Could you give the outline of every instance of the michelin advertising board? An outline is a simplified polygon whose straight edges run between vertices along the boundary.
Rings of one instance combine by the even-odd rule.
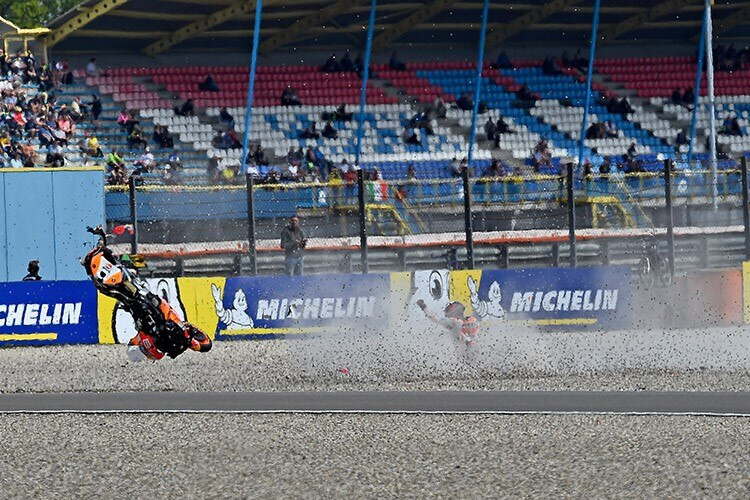
[[[41,281],[39,282],[16,282],[0,283],[0,345],[31,345],[64,344],[97,343],[97,302],[96,291],[89,282],[79,281]]]
[[[542,326],[583,326],[590,325],[613,326],[626,326],[629,317],[630,289],[629,282],[630,270],[623,267],[599,267],[595,268],[559,268],[541,269],[448,271],[440,270],[412,272],[412,292],[409,302],[412,311],[417,300],[423,300],[430,309],[439,313],[452,301],[459,301],[467,307],[467,314],[472,314],[484,322],[527,322]]]

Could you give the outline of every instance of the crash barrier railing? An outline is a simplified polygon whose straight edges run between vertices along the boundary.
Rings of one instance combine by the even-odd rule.
[[[623,266],[584,267],[576,269],[537,268],[464,270],[432,269],[402,273],[332,274],[303,276],[171,277],[145,279],[146,286],[173,307],[176,313],[217,340],[244,338],[259,339],[288,335],[305,339],[299,334],[334,334],[338,331],[350,331],[354,323],[361,332],[379,332],[405,323],[424,321],[424,312],[416,305],[422,300],[429,309],[439,314],[450,301],[460,301],[479,320],[481,341],[483,331],[503,332],[505,325],[528,325],[535,328],[602,329],[655,326],[678,327],[742,323],[750,311],[750,305],[746,299],[743,306],[743,284],[750,276],[750,265],[729,269],[692,272],[669,284],[653,281],[644,284],[642,277]],[[0,345],[85,344],[126,344],[135,333],[133,323],[111,298],[98,294],[90,281],[3,282],[0,286],[0,303],[4,304],[0,326]],[[34,296],[33,303],[21,299]]]
[[[309,238],[348,239],[345,246],[360,250],[361,270],[367,271],[367,241],[374,237],[398,238],[401,244],[421,246],[428,235],[456,234],[455,244],[466,247],[466,266],[472,268],[473,234],[541,229],[568,231],[569,265],[576,266],[576,231],[582,229],[665,229],[665,242],[673,254],[673,227],[720,227],[742,225],[750,249],[750,234],[748,218],[746,160],[742,158],[739,169],[720,171],[717,176],[718,210],[711,208],[712,179],[710,172],[676,170],[671,161],[665,161],[663,172],[584,176],[570,163],[564,176],[472,178],[466,170],[460,178],[392,181],[367,180],[360,170],[357,183],[334,182],[307,184],[263,184],[249,175],[243,186],[137,186],[132,181],[129,187],[109,189],[106,195],[109,224],[132,223],[137,229],[132,242],[133,254],[143,243],[172,245],[178,252],[189,253],[198,245],[206,256],[227,251],[227,242],[240,242],[230,250],[245,252],[250,261],[250,272],[257,272],[257,240],[277,240],[290,215],[298,215]]]

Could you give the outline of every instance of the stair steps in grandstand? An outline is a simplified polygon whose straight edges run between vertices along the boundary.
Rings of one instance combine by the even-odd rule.
[[[368,223],[368,234],[376,236],[401,236],[414,233],[407,221],[402,218],[400,213],[394,205],[387,203],[368,203],[366,206],[366,216]]]
[[[408,234],[418,234],[424,232],[425,226],[418,214],[412,209],[406,200],[401,200],[395,199],[393,205],[401,219],[401,220],[405,222],[409,229]]]

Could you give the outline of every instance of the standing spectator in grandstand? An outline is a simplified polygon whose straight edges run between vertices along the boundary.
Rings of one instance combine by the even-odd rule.
[[[472,111],[474,103],[467,93],[465,93],[455,102],[459,109],[466,111]]]
[[[92,121],[96,122],[98,119],[102,111],[102,104],[99,98],[96,94],[92,94],[92,101],[89,103],[91,107],[91,113]]]
[[[297,216],[292,216],[289,220],[289,225],[282,230],[281,237],[281,246],[285,253],[285,264],[287,276],[298,276],[302,275],[304,271],[303,260],[304,256],[303,251],[306,247],[308,240],[304,232],[299,224],[299,220]]]
[[[693,106],[695,97],[695,95],[693,87],[688,87],[685,92],[682,98],[682,102],[683,106],[689,109]]]
[[[524,103],[532,103],[532,104],[536,101],[536,97],[530,90],[526,84],[523,84],[521,88],[515,93],[518,99]]]
[[[498,135],[503,134],[514,133],[513,131],[505,121],[502,115],[500,115],[496,123],[496,131]],[[495,145],[498,147],[498,144]]]
[[[74,122],[79,122],[83,117],[83,111],[81,107],[81,101],[80,97],[75,97],[70,106],[69,111],[70,116]]]
[[[166,126],[157,125],[154,127],[153,138],[154,142],[161,148],[174,148],[174,141]]]
[[[129,111],[126,107],[123,107],[118,116],[117,121],[118,125],[129,133],[131,132],[133,124],[133,118]]]
[[[6,54],[4,50],[0,48],[0,76],[4,76],[7,75],[10,70],[10,67],[8,63],[8,59]]]
[[[551,165],[551,154],[549,151],[546,139],[543,136],[532,151],[532,166],[537,173],[542,168],[549,168]]]
[[[352,120],[353,116],[353,113],[347,112],[346,109],[346,104],[342,103],[336,109],[334,113],[333,120],[336,121],[348,122]]]
[[[620,114],[625,118],[625,115],[633,113],[635,111],[626,97],[622,97],[618,103],[617,102],[617,107],[616,112]]]
[[[406,64],[401,61],[398,57],[396,51],[393,51],[390,58],[389,63],[389,69],[396,71],[406,71]]]
[[[127,141],[128,145],[132,148],[138,148],[138,149],[147,147],[148,142],[144,137],[143,131],[141,129],[137,124],[131,130],[130,134],[127,137]]]
[[[484,126],[484,131],[486,135],[487,141],[497,141],[497,130],[496,126],[491,117],[488,117],[488,119]]]
[[[586,158],[583,164],[582,169],[583,178],[585,179],[590,178],[593,174],[593,166],[589,158]]]
[[[268,166],[270,162],[269,161],[264,150],[263,149],[261,144],[257,144],[254,151],[252,153],[252,157],[256,164],[263,166]]]
[[[679,146],[684,145],[688,145],[689,141],[684,131],[680,130],[677,134],[675,138],[675,145]]]
[[[548,56],[543,61],[542,69],[544,74],[548,76],[556,76],[561,74],[561,71],[557,68],[556,59],[552,57]]]
[[[402,135],[402,138],[405,144],[416,145],[421,145],[422,143],[419,137],[418,133],[418,129],[413,129],[406,127]]]
[[[91,58],[87,64],[85,70],[87,78],[88,77],[95,78],[99,76],[99,70],[96,64],[96,60],[95,58]]]
[[[174,111],[177,116],[181,116],[185,117],[190,116],[195,116],[195,111],[194,102],[192,98],[188,98],[181,106],[175,106]]]
[[[48,146],[47,151],[46,160],[46,164],[51,167],[60,167],[64,166],[65,161],[63,153],[62,147],[58,141],[55,141]]]
[[[447,108],[441,96],[437,95],[432,104],[432,110],[435,114],[436,118],[440,119],[446,117],[447,113]]]
[[[57,121],[57,125],[58,129],[65,133],[67,140],[75,133],[75,125],[71,119],[69,113],[61,111]]]
[[[635,141],[633,141],[627,150],[626,155],[630,160],[635,160],[637,156],[637,146]]]
[[[226,107],[221,107],[219,114],[219,120],[221,124],[228,128],[234,128],[235,124],[234,118],[228,111]]]
[[[336,56],[333,52],[321,68],[321,71],[327,73],[335,73],[341,71],[341,66],[336,59]]]
[[[334,127],[331,121],[327,121],[323,131],[322,134],[323,137],[329,139],[337,139],[338,137],[338,133],[336,129]]]
[[[89,135],[87,131],[87,149],[86,153],[90,156],[96,158],[103,158],[104,156],[102,149],[101,149],[99,141],[95,134],[91,134]]]
[[[38,260],[32,260],[28,263],[27,270],[28,274],[22,278],[22,281],[39,281],[43,279],[39,274],[40,268]]]
[[[218,183],[220,179],[220,161],[219,157],[214,155],[209,160],[207,168],[207,172],[210,182],[214,183]]]
[[[509,57],[505,51],[501,51],[497,59],[495,66],[498,69],[515,69]]]
[[[350,185],[357,182],[357,167],[353,165],[350,165],[345,162],[341,165],[341,169],[343,172],[343,179],[345,183]]]
[[[416,172],[414,166],[414,164],[409,164],[407,171],[406,176],[407,181],[415,181],[417,178]]]
[[[320,135],[316,129],[316,122],[312,120],[305,129],[302,134],[302,138],[307,139],[319,139]]]
[[[344,56],[340,62],[340,70],[343,72],[350,72],[354,71],[354,65],[351,59],[349,50],[346,50]]]
[[[208,74],[204,81],[199,84],[199,90],[204,91],[215,92],[219,92],[220,89],[213,78],[211,74]]]
[[[298,106],[302,105],[302,104],[298,96],[297,91],[290,86],[283,90],[280,101],[281,106]]]
[[[599,167],[599,173],[604,175],[608,175],[610,173],[611,169],[611,159],[609,156],[605,156],[602,162]]]
[[[683,95],[680,89],[679,88],[675,88],[672,93],[671,98],[673,104],[682,105],[683,103]]]

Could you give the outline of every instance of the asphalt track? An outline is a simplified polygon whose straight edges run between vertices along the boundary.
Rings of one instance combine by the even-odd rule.
[[[336,413],[498,413],[502,414],[527,413],[678,414],[731,416],[750,416],[750,392],[635,392],[543,391],[403,392],[178,392],[30,393],[0,394],[0,413],[17,413],[198,412],[233,413]]]

